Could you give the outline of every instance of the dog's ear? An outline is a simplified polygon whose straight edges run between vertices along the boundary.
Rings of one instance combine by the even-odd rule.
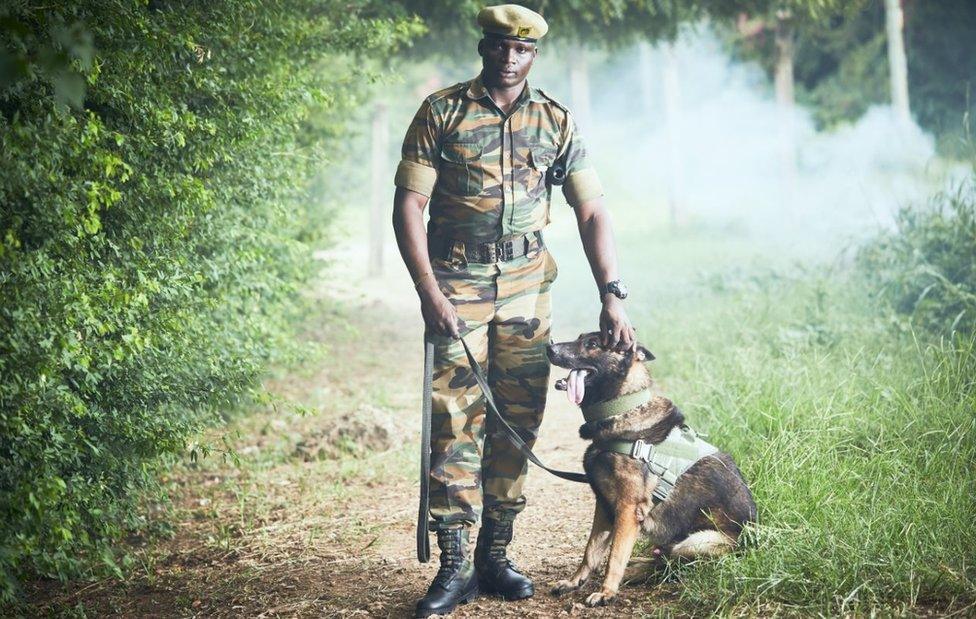
[[[655,359],[655,357],[647,348],[642,345],[638,343],[636,347],[636,358],[640,361],[650,361]]]

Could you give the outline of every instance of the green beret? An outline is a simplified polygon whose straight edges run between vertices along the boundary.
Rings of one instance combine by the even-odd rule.
[[[483,8],[477,16],[477,21],[486,36],[511,39],[529,42],[534,42],[545,35],[548,30],[548,25],[541,15],[527,8],[513,4],[505,4]]]

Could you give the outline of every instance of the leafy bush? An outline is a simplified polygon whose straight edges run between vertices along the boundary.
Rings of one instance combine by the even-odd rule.
[[[290,302],[307,271],[307,244],[326,223],[306,192],[308,178],[324,162],[326,136],[338,134],[356,100],[358,58],[385,53],[414,34],[415,22],[383,16],[383,5],[362,0],[221,0],[201,2],[107,0],[82,3],[5,3],[0,10],[0,313],[0,596],[9,600],[24,573],[61,577],[115,564],[109,543],[135,522],[137,491],[149,487],[162,456],[181,452],[188,436],[236,400],[282,348]]]
[[[976,174],[954,190],[936,195],[928,208],[906,208],[899,213],[897,230],[882,235],[861,250],[858,257],[859,266],[880,298],[896,315],[907,319],[911,324],[933,333],[944,334],[955,332],[970,335],[976,332]]]

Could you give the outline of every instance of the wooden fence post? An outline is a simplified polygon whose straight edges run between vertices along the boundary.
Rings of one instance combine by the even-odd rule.
[[[384,191],[392,186],[387,170],[387,162],[389,143],[388,108],[384,102],[376,102],[374,109],[371,126],[371,172],[370,217],[368,275],[379,276],[383,271],[383,254],[384,232],[387,226],[388,203],[390,202],[390,191]]]

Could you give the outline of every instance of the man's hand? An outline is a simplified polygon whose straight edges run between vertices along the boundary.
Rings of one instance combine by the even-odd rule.
[[[602,284],[619,279],[614,244],[609,215],[600,196],[574,205],[581,240],[596,283],[602,288]],[[636,345],[635,331],[628,318],[621,299],[607,292],[602,298],[603,307],[599,319],[602,343],[604,347],[611,347],[621,350],[634,349]]]
[[[459,321],[455,307],[437,287],[435,282],[433,285],[428,284],[420,289],[421,311],[427,330],[432,333],[445,336],[450,336],[456,339],[460,338],[458,323]]]
[[[619,350],[635,349],[637,343],[635,330],[626,314],[622,301],[617,297],[611,294],[606,294],[603,298],[603,306],[599,320],[602,344],[607,347]]]

